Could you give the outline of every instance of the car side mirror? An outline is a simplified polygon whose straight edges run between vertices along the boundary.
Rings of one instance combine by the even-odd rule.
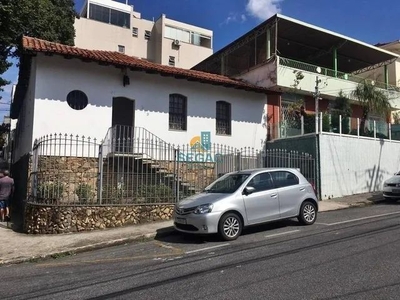
[[[249,195],[255,192],[255,188],[250,186],[246,187],[245,188],[243,191],[244,196],[245,195]]]

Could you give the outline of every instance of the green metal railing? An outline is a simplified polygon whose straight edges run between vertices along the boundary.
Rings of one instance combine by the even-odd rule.
[[[318,66],[286,58],[282,57],[279,57],[279,64],[283,66],[305,71],[318,74],[317,70]],[[352,81],[352,82],[359,83],[366,79],[366,78],[359,76],[330,69],[324,67],[320,67],[321,71],[319,74],[335,78]],[[374,80],[375,86],[382,89],[400,92],[400,87],[396,87],[396,86],[377,81]]]

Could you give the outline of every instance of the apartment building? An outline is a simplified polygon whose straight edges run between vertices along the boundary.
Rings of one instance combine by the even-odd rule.
[[[155,21],[143,19],[141,13],[134,11],[134,6],[110,0],[86,0],[80,13],[80,18],[76,19],[75,24],[76,36],[74,44],[78,47],[93,50],[117,51],[125,54],[160,64],[189,69],[213,54],[213,31],[170,19],[163,14]]]

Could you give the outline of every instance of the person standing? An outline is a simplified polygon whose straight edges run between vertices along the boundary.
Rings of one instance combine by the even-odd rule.
[[[10,199],[14,191],[14,182],[13,178],[9,177],[9,173],[7,170],[1,173],[0,174],[0,216],[2,221],[10,221],[9,210]]]

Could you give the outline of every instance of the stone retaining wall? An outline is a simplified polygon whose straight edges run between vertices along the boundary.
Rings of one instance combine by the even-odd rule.
[[[88,231],[132,225],[164,220],[170,220],[174,204],[144,205],[120,206],[116,207],[96,206],[47,206],[27,203],[25,212],[24,231],[29,234],[51,234],[77,232]]]

